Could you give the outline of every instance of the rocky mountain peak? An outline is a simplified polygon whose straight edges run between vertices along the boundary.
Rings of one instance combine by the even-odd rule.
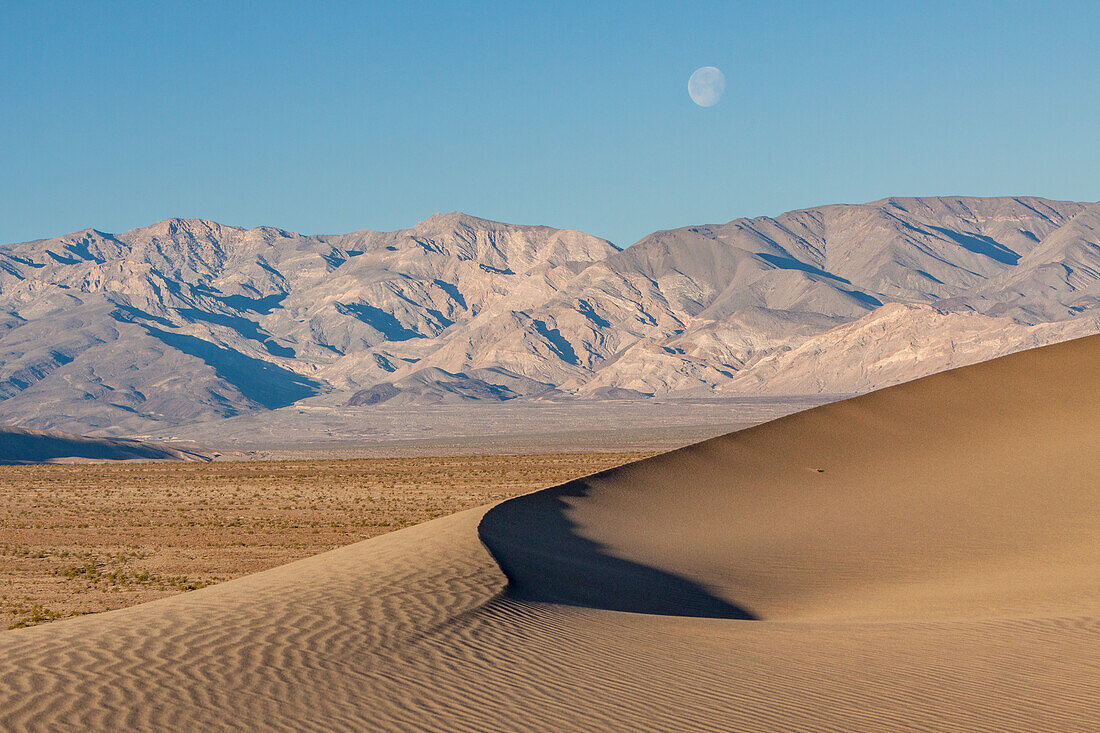
[[[800,393],[859,391],[960,363],[952,349],[972,360],[1100,329],[1100,206],[1031,198],[893,198],[867,204],[822,206],[778,215],[656,232],[623,251],[585,232],[495,222],[459,212],[438,213],[404,231],[305,236],[270,227],[243,229],[200,219],[170,219],[117,235],[92,230],[0,248],[0,408],[12,423],[80,432],[106,428],[145,431],[155,424],[224,417],[359,393],[363,404],[408,404],[426,400],[601,399],[613,394],[674,396],[786,391]],[[881,368],[859,371],[872,357]]]

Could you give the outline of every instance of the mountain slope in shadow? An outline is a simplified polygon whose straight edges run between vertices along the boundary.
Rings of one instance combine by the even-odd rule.
[[[40,431],[9,427],[0,427],[0,465],[16,465],[51,462],[62,460],[112,461],[131,460],[159,460],[210,461],[209,455],[159,444],[145,443],[137,440],[90,437],[54,431]]]

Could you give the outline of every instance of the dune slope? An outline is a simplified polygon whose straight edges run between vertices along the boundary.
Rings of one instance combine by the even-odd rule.
[[[1100,340],[1093,337],[941,375],[787,417],[616,469],[560,488],[514,499],[490,511],[481,525],[483,538],[522,590],[547,600],[647,612],[617,601],[615,583],[592,568],[629,563],[709,590],[713,598],[743,607],[746,613],[766,620],[943,618],[1013,613],[1068,612],[1099,601],[1100,544],[1094,519],[1100,510]],[[662,594],[645,589],[638,594],[651,603]]]
[[[1100,337],[1089,337],[972,366],[798,414],[545,491],[427,523],[229,583],[124,610],[0,634],[0,728],[120,728],[409,729],[488,730],[507,729],[1094,730],[1100,726],[1100,358]]]

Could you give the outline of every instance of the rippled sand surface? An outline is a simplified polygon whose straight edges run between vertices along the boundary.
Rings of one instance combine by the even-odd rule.
[[[127,609],[0,634],[0,729],[566,730],[1097,730],[1100,719],[1100,337],[1091,337],[987,362],[808,411],[536,493],[456,514],[227,583]]]

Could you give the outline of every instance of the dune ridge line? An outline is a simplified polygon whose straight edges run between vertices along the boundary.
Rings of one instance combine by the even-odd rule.
[[[516,499],[453,515],[221,585],[123,610],[0,634],[0,727],[14,729],[107,729],[519,730],[523,729],[776,730],[1093,730],[1100,726],[1100,540],[1100,440],[1100,337],[1092,336],[959,369],[790,416]]]

